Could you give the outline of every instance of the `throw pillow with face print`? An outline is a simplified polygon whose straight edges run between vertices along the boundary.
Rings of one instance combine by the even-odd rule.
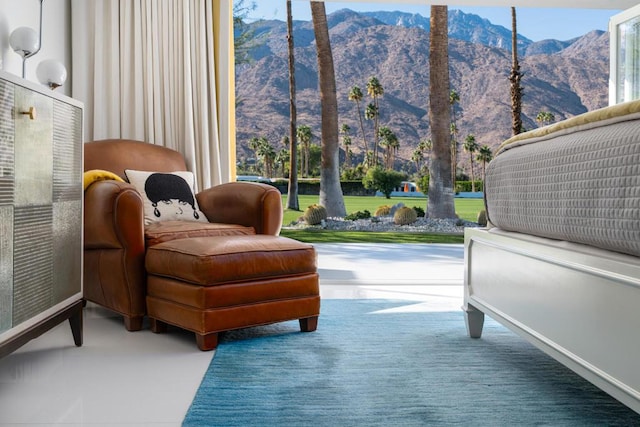
[[[125,173],[130,183],[134,185],[143,198],[145,215],[145,224],[162,221],[172,220],[195,221],[208,222],[207,218],[198,207],[194,192],[194,177],[192,173],[187,171],[168,172],[154,172],[126,170]]]

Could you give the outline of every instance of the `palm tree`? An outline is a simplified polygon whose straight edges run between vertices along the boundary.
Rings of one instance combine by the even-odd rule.
[[[345,168],[349,168],[352,166],[351,157],[352,153],[350,147],[352,143],[350,133],[351,129],[349,125],[345,123],[341,127],[340,131],[343,136],[342,141],[344,147],[345,153]]]
[[[255,164],[255,170],[259,173],[260,170],[259,161],[261,157],[261,147],[265,142],[268,143],[268,140],[264,137],[252,137],[249,141],[248,145],[250,149],[254,152]]]
[[[301,163],[302,174],[305,178],[309,176],[309,167],[310,145],[313,138],[313,134],[310,126],[306,125],[301,125],[297,127],[296,137],[302,145],[302,149],[301,152],[302,156]]]
[[[473,165],[474,155],[479,147],[473,134],[468,134],[463,145],[463,150],[469,154],[470,162],[471,179],[472,187],[472,192],[476,192],[475,185],[474,169]]]
[[[246,21],[252,11],[256,9],[256,2],[245,2],[245,0],[235,0],[233,3],[233,22],[234,44],[234,59],[236,67],[241,64],[247,64],[251,62],[250,51],[258,46],[260,43],[255,33],[249,26]],[[235,102],[236,106],[241,105],[244,101],[241,97],[236,97]]]
[[[453,186],[455,187],[457,172],[458,158],[457,160],[458,148],[458,140],[457,142],[458,129],[455,121],[450,124],[451,146],[451,164],[452,178]]]
[[[417,158],[419,155],[419,163],[416,164],[418,173],[421,171],[422,163],[425,159],[425,155],[427,155],[427,162],[432,148],[432,139],[421,139],[418,144],[414,152]],[[411,160],[415,162],[413,155]],[[426,165],[428,166],[428,162]]]
[[[456,110],[456,105],[460,103],[460,98],[459,94],[455,89],[451,89],[449,93],[449,103],[451,108],[451,112],[452,122],[456,124]]]
[[[373,104],[375,107],[375,115],[373,116],[374,122],[374,134],[375,138],[373,150],[374,150],[374,166],[378,165],[378,153],[379,119],[379,99],[384,93],[383,87],[376,76],[371,76],[367,83],[367,92],[373,99]]]
[[[240,64],[250,63],[250,58],[249,51],[257,45],[254,31],[249,28],[245,21],[251,11],[256,10],[256,4],[253,2],[245,3],[245,0],[236,0],[233,4],[234,47],[234,57],[236,66]]]
[[[418,147],[412,152],[411,158],[410,160],[414,163],[416,168],[416,172],[419,173],[421,169],[423,160],[424,160],[424,154],[422,150]]]
[[[493,153],[488,145],[483,145],[478,149],[478,153],[475,159],[482,163],[483,179],[483,188],[485,183],[486,175],[486,164],[490,162],[493,158]]]
[[[284,136],[283,140],[287,139],[286,140],[286,145],[278,151],[274,160],[277,165],[279,165],[281,171],[282,177],[287,177],[287,167],[286,169],[287,164],[290,160],[290,153],[288,148],[289,144],[289,138]],[[290,177],[290,172],[289,175]]]
[[[544,126],[550,124],[555,121],[555,117],[553,113],[549,112],[542,111],[537,114],[536,119],[537,122],[540,123],[540,126]]]
[[[376,148],[378,144],[377,134],[376,133],[374,140],[372,152],[371,156],[367,155],[368,162],[366,166],[373,167],[377,165],[377,150]],[[369,103],[365,110],[365,119],[370,120],[377,120],[378,113],[378,109],[373,103]],[[375,123],[374,126],[375,129]]]
[[[399,141],[395,133],[389,128],[384,126],[379,129],[378,135],[380,139],[380,145],[385,148],[384,159],[384,164],[387,169],[393,169],[394,154],[399,146]]]
[[[520,68],[518,60],[517,37],[517,31],[516,8],[511,6],[512,28],[512,66],[509,78],[511,85],[512,121],[512,134],[515,135],[522,132],[522,121],[521,117],[522,101],[522,94],[521,79],[523,74],[520,72]]]
[[[392,169],[395,163],[396,158],[398,153],[400,144],[399,140],[396,135],[392,133],[392,138],[390,142],[390,147],[392,150],[392,154],[391,156],[389,168]]]
[[[457,112],[456,105],[460,103],[460,98],[459,94],[455,89],[451,89],[449,93],[449,102],[451,110],[451,123],[450,128],[451,138],[451,142],[452,180],[454,188],[456,180],[457,172],[458,158],[457,160],[458,148],[458,144],[457,137],[458,131],[456,119],[457,119]]]
[[[299,211],[298,188],[298,170],[297,166],[298,162],[297,158],[298,154],[296,134],[297,126],[296,92],[295,85],[295,70],[294,49],[293,28],[292,9],[291,0],[287,0],[287,31],[288,53],[289,91],[290,120],[289,125],[289,158],[290,170],[288,184],[287,209]],[[284,174],[284,166],[283,168],[283,176]]]
[[[276,154],[275,149],[271,143],[265,138],[260,138],[260,144],[257,151],[258,155],[262,158],[264,167],[264,175],[270,178],[273,176],[273,168],[275,160]]]
[[[429,183],[429,194],[427,208],[427,216],[431,218],[455,218],[454,191],[451,175],[450,108],[449,97],[450,93],[449,80],[448,31],[448,6],[431,6],[430,23],[430,53],[429,57],[430,77],[429,116],[433,145],[431,156]]]
[[[320,204],[326,208],[327,215],[331,217],[346,217],[346,209],[340,181],[339,164],[338,115],[335,73],[324,2],[310,2],[316,46],[321,107],[321,149]]]
[[[366,158],[366,154],[368,151],[368,147],[365,136],[363,120],[363,116],[360,102],[361,102],[363,98],[363,94],[361,90],[358,86],[353,86],[350,91],[348,95],[348,99],[356,103],[361,131],[363,143],[364,154],[364,158]]]

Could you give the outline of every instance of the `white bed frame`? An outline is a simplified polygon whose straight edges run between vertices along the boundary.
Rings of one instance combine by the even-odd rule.
[[[485,314],[509,328],[560,362],[640,414],[640,260],[635,257],[575,244],[496,230],[466,228],[465,233],[465,287],[464,308],[468,333],[472,338],[480,338]]]

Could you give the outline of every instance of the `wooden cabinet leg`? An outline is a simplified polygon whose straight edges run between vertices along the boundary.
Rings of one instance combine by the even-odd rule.
[[[76,304],[75,311],[69,318],[69,322],[71,329],[75,345],[79,347],[83,345],[83,308],[84,304],[81,302]]]

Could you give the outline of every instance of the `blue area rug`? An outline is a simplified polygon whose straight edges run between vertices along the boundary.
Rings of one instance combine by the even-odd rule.
[[[625,426],[640,425],[640,416],[578,376],[497,323],[487,318],[482,340],[467,338],[462,312],[427,313],[423,312],[401,312],[415,304],[410,302],[375,300],[323,300],[318,330],[312,333],[300,333],[297,321],[229,333],[220,345],[184,421],[184,426],[426,426],[453,425],[504,426],[542,425],[555,426]]]

